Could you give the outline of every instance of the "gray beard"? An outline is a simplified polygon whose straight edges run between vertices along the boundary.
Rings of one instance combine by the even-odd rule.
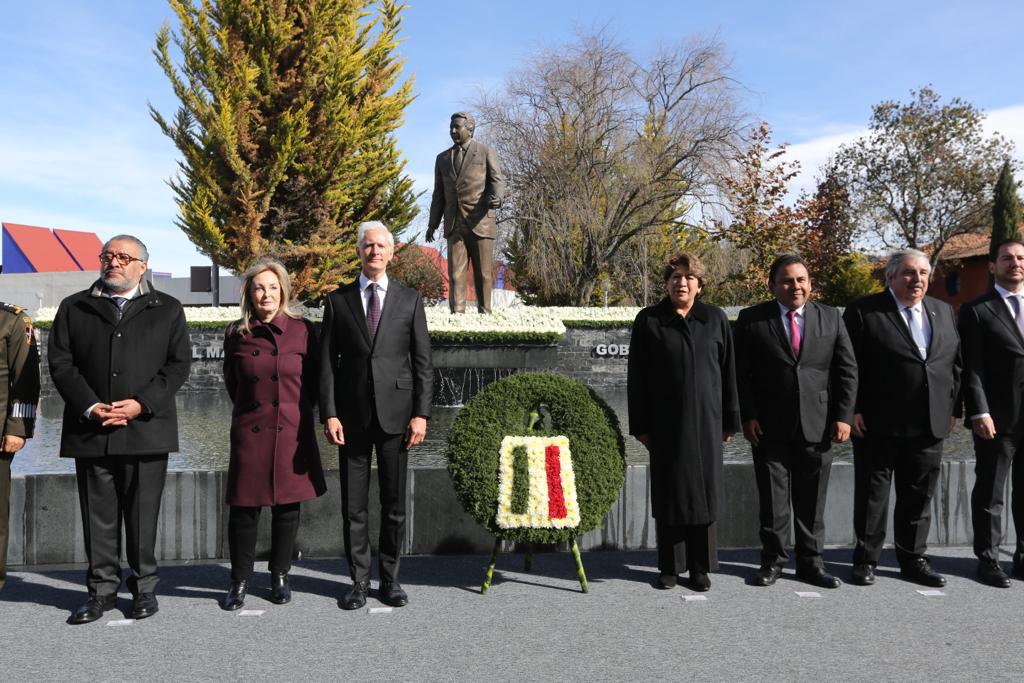
[[[101,280],[106,288],[114,293],[118,294],[132,290],[139,284],[139,280],[134,281],[128,280],[123,283],[119,280],[108,279],[101,276]]]

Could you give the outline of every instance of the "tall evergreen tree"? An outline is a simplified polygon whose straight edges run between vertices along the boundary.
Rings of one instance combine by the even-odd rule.
[[[182,153],[177,176],[170,180],[179,208],[178,225],[198,249],[220,266],[239,272],[261,256],[276,256],[289,267],[296,296],[313,297],[331,289],[358,267],[354,227],[363,220],[382,220],[396,232],[407,226],[417,212],[416,199],[393,135],[412,96],[412,81],[400,79],[403,62],[396,54],[403,4],[390,0],[168,0],[181,25],[176,33],[166,24],[157,35],[155,55],[181,104],[171,120],[150,106],[151,116]],[[172,43],[180,51],[181,65],[172,62]]]
[[[1002,241],[1006,239],[1021,239],[1020,227],[1022,220],[1021,208],[1017,193],[1017,187],[1009,160],[1005,160],[994,189],[993,212],[993,225],[990,245],[993,249]]]

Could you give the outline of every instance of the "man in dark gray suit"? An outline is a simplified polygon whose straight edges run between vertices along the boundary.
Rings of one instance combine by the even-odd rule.
[[[813,287],[805,263],[797,256],[785,255],[776,259],[769,272],[769,285],[776,299],[740,311],[735,331],[737,374],[744,434],[753,447],[754,465],[759,497],[760,536],[762,544],[761,567],[752,578],[753,585],[768,586],[775,583],[788,559],[785,548],[789,539],[792,502],[794,523],[797,578],[822,588],[838,588],[841,581],[825,571],[823,561],[825,500],[832,461],[830,441],[843,442],[849,438],[857,386],[857,370],[853,350],[839,310],[809,300]]]
[[[1009,587],[1011,582],[998,563],[1003,521],[1002,516],[1007,476],[1012,478],[1011,511],[1017,534],[1016,548],[1013,557],[1013,575],[1024,580],[1024,465],[1017,456],[1024,443],[1024,333],[1024,241],[1008,240],[996,246],[990,265],[995,281],[993,289],[960,309],[959,324],[964,361],[963,390],[968,425],[973,431],[976,459],[976,480],[971,499],[975,554],[978,558],[978,577],[981,582],[996,587]]]
[[[363,268],[358,279],[328,295],[321,332],[320,412],[329,442],[338,445],[346,555],[354,586],[341,602],[342,609],[358,609],[364,605],[369,591],[370,553],[368,519],[368,497],[372,450],[376,449],[381,508],[379,555],[381,601],[392,606],[404,606],[409,599],[398,582],[399,560],[405,520],[407,451],[424,440],[431,408],[433,377],[430,345],[423,302],[419,293],[387,278],[386,269],[394,254],[393,236],[382,222],[361,223],[358,230],[358,246]]]
[[[466,278],[467,264],[472,264],[478,312],[491,312],[491,298],[494,242],[496,237],[495,210],[500,206],[505,190],[501,171],[495,151],[472,139],[475,128],[474,118],[466,112],[457,112],[451,116],[450,132],[454,145],[437,156],[435,164],[435,179],[426,237],[431,242],[443,217],[444,233],[448,245],[449,303],[452,313],[465,312],[467,282]]]
[[[886,534],[890,483],[894,476],[896,497],[893,524],[897,558],[903,578],[928,586],[943,587],[947,580],[932,570],[925,554],[931,519],[930,504],[939,479],[943,442],[955,424],[961,369],[960,345],[952,308],[942,301],[926,296],[931,270],[927,256],[918,250],[905,249],[890,255],[886,267],[887,290],[860,299],[847,306],[844,317],[857,360],[859,373],[858,392],[852,428],[855,466],[854,521],[856,540],[851,581],[858,585],[872,585]]]

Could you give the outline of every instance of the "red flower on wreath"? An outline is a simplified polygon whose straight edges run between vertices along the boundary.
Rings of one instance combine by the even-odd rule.
[[[567,513],[561,481],[560,448],[556,445],[548,445],[545,449],[545,461],[547,476],[549,507],[549,518],[554,519],[561,519],[566,517]]]

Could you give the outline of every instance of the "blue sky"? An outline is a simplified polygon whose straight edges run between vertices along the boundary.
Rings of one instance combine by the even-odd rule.
[[[808,186],[818,165],[837,145],[864,130],[873,104],[886,99],[907,100],[910,90],[929,83],[945,97],[960,96],[989,113],[987,127],[1017,141],[1017,158],[1024,158],[1024,72],[1020,45],[1024,3],[1010,0],[975,1],[754,2],[671,0],[464,2],[413,0],[404,14],[402,53],[418,94],[397,137],[419,189],[431,189],[433,157],[449,143],[446,132],[449,113],[467,107],[481,91],[494,89],[535,50],[571,41],[575,31],[602,28],[641,57],[660,43],[673,43],[695,33],[718,35],[732,59],[733,75],[744,85],[744,108],[753,120],[765,119],[806,168],[797,187]],[[12,2],[0,8],[0,221],[95,231],[103,238],[122,231],[137,234],[149,244],[153,269],[181,275],[205,261],[174,226],[175,205],[165,181],[175,170],[176,150],[148,117],[147,101],[169,114],[177,103],[151,55],[155,32],[174,15],[163,0]]]

